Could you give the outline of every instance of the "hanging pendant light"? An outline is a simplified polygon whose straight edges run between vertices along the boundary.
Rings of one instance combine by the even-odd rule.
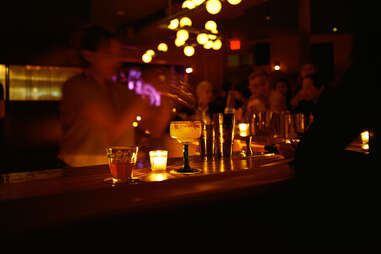
[[[168,51],[168,47],[166,43],[160,43],[157,48],[159,50],[157,51],[167,52]]]
[[[241,0],[227,0],[229,4],[233,5],[237,5],[243,1]]]
[[[222,8],[222,5],[220,1],[218,0],[208,0],[206,3],[206,8],[207,12],[213,15],[214,15],[220,12]]]
[[[180,19],[180,27],[188,26],[192,26],[192,22],[190,18],[188,17],[184,17]]]
[[[194,55],[195,51],[195,50],[193,46],[187,46],[185,47],[184,48],[184,53],[186,56],[190,56]]]
[[[199,35],[198,33],[196,40],[197,38],[197,42],[202,45],[205,45],[203,44],[207,43],[208,39],[208,35],[205,33],[200,33]]]

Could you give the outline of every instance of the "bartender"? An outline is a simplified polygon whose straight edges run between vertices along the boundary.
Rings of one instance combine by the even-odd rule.
[[[80,57],[83,63],[84,71],[80,74],[68,80],[63,87],[63,95],[60,107],[60,117],[63,135],[60,144],[59,158],[65,165],[73,167],[102,164],[106,164],[105,147],[109,145],[134,145],[134,133],[132,124],[138,113],[142,114],[149,109],[147,102],[125,87],[112,81],[112,77],[118,70],[122,62],[122,44],[113,33],[97,26],[90,26],[85,28],[80,39],[79,48]]]

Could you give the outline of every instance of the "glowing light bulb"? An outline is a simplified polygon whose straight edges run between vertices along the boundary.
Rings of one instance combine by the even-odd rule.
[[[193,72],[193,68],[191,67],[189,67],[185,69],[185,72],[189,74]]]
[[[222,43],[220,39],[217,39],[217,40],[213,42],[212,48],[215,50],[217,50],[221,49],[222,45]]]
[[[185,41],[181,40],[178,38],[175,40],[175,45],[178,47],[180,47],[184,45],[185,43]]]
[[[201,33],[197,35],[197,42],[202,45],[205,45],[203,44],[207,43],[208,39],[208,35],[205,33]]]
[[[187,46],[185,47],[184,48],[184,53],[186,56],[190,56],[194,55],[195,51],[195,50],[193,46]]]
[[[138,122],[133,122],[132,125],[134,127],[138,127]]]
[[[148,63],[152,61],[152,56],[148,54],[144,54],[142,57],[142,61],[146,63]]]
[[[193,0],[192,2],[197,6],[198,6],[205,2],[205,0]]]
[[[222,8],[222,5],[220,1],[218,0],[208,0],[206,3],[206,8],[207,12],[213,15],[214,15],[220,12]]]
[[[177,19],[172,19],[170,22],[170,24],[168,26],[169,29],[173,30],[178,28],[179,24],[179,20]]]
[[[228,0],[228,3],[232,5],[239,5],[237,4],[241,3],[242,0]]]
[[[204,44],[204,48],[207,49],[211,49],[213,45],[213,41],[206,41],[208,42]]]
[[[167,52],[168,51],[168,47],[166,43],[160,43],[157,48],[159,50],[157,51]]]
[[[196,7],[195,3],[191,0],[187,0],[183,2],[182,7],[183,9],[188,8],[188,9],[192,9]]]
[[[279,71],[280,70],[280,66],[281,65],[278,64],[274,65],[274,69],[275,71]]]
[[[141,121],[142,119],[142,117],[138,115],[136,118],[137,121]]]
[[[216,35],[210,34],[209,33],[208,37],[210,40],[214,40],[218,37]]]
[[[154,50],[150,49],[146,51],[146,54],[153,56],[155,55],[155,54]]]
[[[192,26],[192,22],[190,18],[186,17],[184,17],[180,19],[180,27],[188,26]]]
[[[212,30],[217,30],[217,25],[215,21],[211,20],[210,20],[206,22],[205,25],[205,29],[207,30],[214,31]]]
[[[182,29],[178,31],[176,35],[177,37],[177,39],[179,39],[185,42],[189,37],[189,34],[187,30],[183,29]]]

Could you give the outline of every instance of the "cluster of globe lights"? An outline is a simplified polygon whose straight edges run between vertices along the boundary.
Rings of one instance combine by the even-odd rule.
[[[183,2],[182,7],[183,8],[193,9],[202,4],[205,2],[207,2],[205,4],[207,12],[213,15],[214,15],[220,12],[222,8],[222,3],[220,3],[224,0],[206,0],[208,1],[202,0],[187,0]],[[228,3],[232,5],[236,5],[242,2],[242,0],[227,0]]]
[[[176,18],[171,20],[168,26],[169,29],[173,30],[177,30],[175,44],[178,47],[184,46],[184,55],[189,56],[193,56],[195,52],[194,45],[186,45],[185,47],[186,42],[189,38],[189,33],[184,27],[192,27],[192,20],[188,17],[182,17],[180,20]],[[205,30],[207,30],[211,33],[200,32],[197,36],[196,41],[206,49],[210,49],[219,50],[222,46],[222,42],[217,36],[218,32],[217,25],[213,20],[210,20],[205,23]],[[183,2],[182,7],[184,9],[193,9],[205,2],[205,6],[208,13],[214,15],[220,12],[222,8],[221,0],[187,0]],[[143,62],[147,63],[151,61],[155,54],[154,50],[147,50],[142,57]],[[168,51],[168,46],[164,43],[160,43],[158,46],[158,50],[164,52]],[[235,5],[240,4],[242,0],[227,0],[228,4]]]

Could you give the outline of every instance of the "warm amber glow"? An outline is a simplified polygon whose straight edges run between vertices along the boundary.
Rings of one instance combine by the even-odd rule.
[[[157,51],[167,52],[168,51],[168,47],[166,43],[160,43],[157,48],[159,50]]]
[[[208,39],[208,35],[205,33],[201,33],[197,35],[197,42],[202,45],[205,45],[203,44],[207,43]]]
[[[218,50],[221,49],[222,45],[222,44],[221,40],[217,39],[219,40],[214,41],[212,47],[214,50]]]
[[[170,22],[170,24],[168,26],[169,29],[173,30],[178,28],[179,24],[179,20],[177,19],[172,19]]]
[[[278,64],[274,65],[274,69],[275,71],[279,71],[280,70],[280,66],[281,65]]]
[[[155,55],[155,54],[154,50],[150,49],[146,51],[146,54],[153,56]]]
[[[241,137],[247,137],[249,134],[249,124],[247,123],[241,123],[239,124],[238,125],[239,129],[239,133]]]
[[[192,22],[190,18],[188,17],[184,17],[180,19],[180,27],[188,26],[192,26]]]
[[[201,137],[201,122],[199,121],[172,121],[170,124],[170,136],[175,139],[177,139],[178,142],[183,143],[191,143]]]
[[[193,46],[187,46],[185,47],[184,48],[184,53],[186,56],[190,56],[194,55],[195,51],[195,50]]]
[[[172,112],[176,113],[175,112],[178,110],[176,108],[172,108]]]
[[[164,150],[158,150],[154,151],[151,151],[149,152],[151,168],[153,170],[165,170],[167,165],[167,157],[168,151]]]
[[[182,6],[183,10],[185,8],[192,9],[196,7],[195,3],[191,0],[187,0],[183,2]]]
[[[184,45],[185,43],[185,41],[181,40],[178,38],[175,40],[175,45],[178,47],[180,47]]]
[[[362,149],[367,150],[369,149],[369,131],[364,131],[360,134],[362,143]]]
[[[142,61],[146,63],[148,63],[152,61],[152,56],[148,54],[144,54],[142,57]]]
[[[212,30],[217,30],[217,25],[215,21],[211,20],[210,20],[206,22],[205,25],[205,29],[207,30],[214,31]]]
[[[211,49],[213,46],[213,41],[208,41],[208,42],[204,44],[204,48],[207,49]]]
[[[189,34],[187,30],[183,29],[182,29],[178,31],[176,35],[177,37],[177,39],[179,39],[185,42],[189,37]]]
[[[229,4],[234,5],[239,5],[237,4],[241,3],[242,0],[227,0]]]
[[[214,40],[218,37],[217,36],[213,34],[209,34],[208,37],[210,40]]]
[[[369,131],[364,131],[361,133],[361,138],[363,144],[364,142],[364,144],[369,142]]]
[[[191,67],[189,67],[185,69],[185,72],[189,74],[193,72],[193,68]]]
[[[138,122],[135,122],[135,120],[132,124],[133,127],[138,127]]]
[[[213,15],[214,15],[220,12],[222,8],[222,5],[220,1],[218,0],[208,0],[206,3],[206,8],[207,12]]]
[[[204,0],[193,0],[193,3],[197,6],[198,6],[204,3],[206,1]]]
[[[141,121],[142,119],[142,117],[138,115],[136,118],[137,121]]]

